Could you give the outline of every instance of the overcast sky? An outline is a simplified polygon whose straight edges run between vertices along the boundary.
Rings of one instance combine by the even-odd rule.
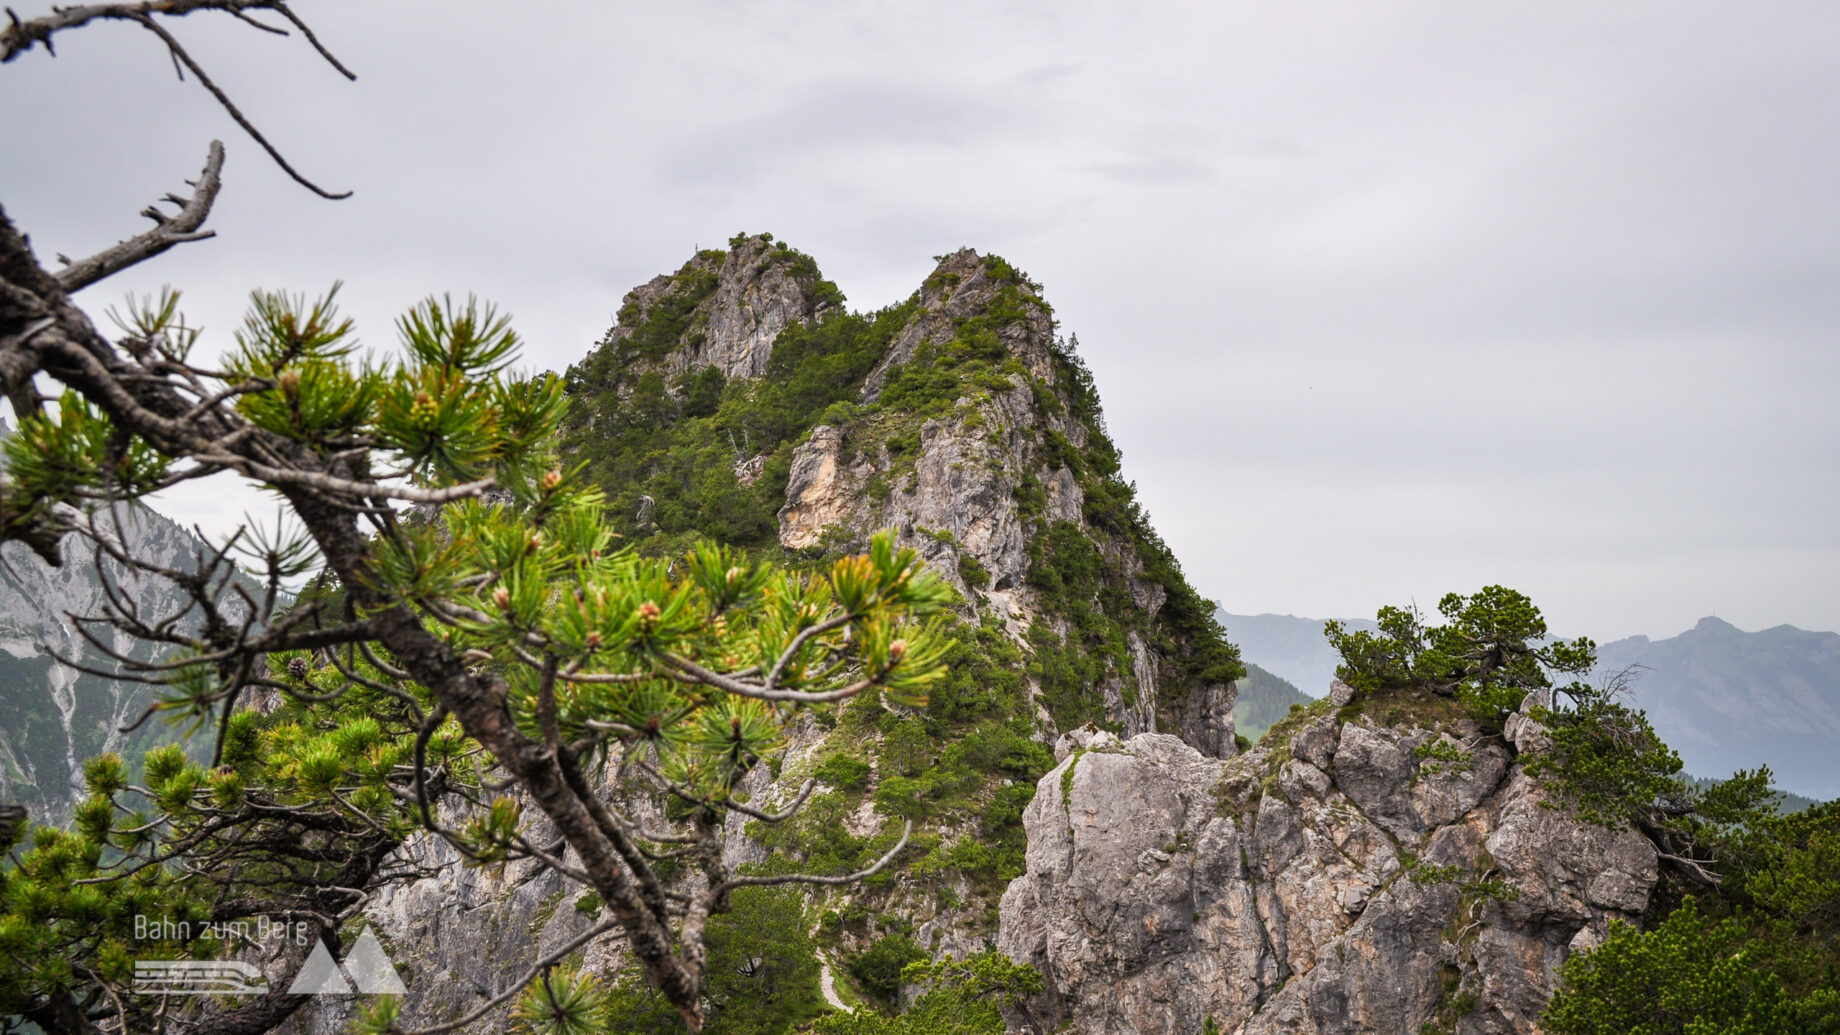
[[[1840,203],[1840,5],[1813,4],[1133,3],[489,3],[301,0],[295,6],[360,77],[348,84],[298,42],[192,16],[174,30],[303,172],[354,198],[326,202],[291,184],[192,82],[178,83],[157,40],[130,25],[94,26],[0,68],[0,199],[44,257],[87,254],[142,228],[135,212],[197,172],[213,136],[230,150],[213,240],[177,250],[82,296],[96,314],[127,291],[179,286],[216,343],[227,343],[250,287],[319,292],[336,279],[367,343],[391,346],[393,316],[429,292],[476,292],[513,312],[533,366],[561,370],[603,334],[625,290],[742,231],[768,231],[813,255],[858,308],[877,308],[910,294],[940,254],[964,244],[1004,255],[1044,284],[1064,331],[1077,334],[1140,495],[1197,586],[1232,611],[1345,617],[1498,582],[1529,592],[1561,633],[1670,636],[1710,613],[1740,625],[1840,629]],[[246,502],[210,483],[164,503],[181,519],[225,529]]]

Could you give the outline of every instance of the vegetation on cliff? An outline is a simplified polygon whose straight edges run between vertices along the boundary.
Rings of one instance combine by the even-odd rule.
[[[723,821],[733,809],[770,824],[797,816],[803,797],[772,813],[749,807],[739,785],[781,742],[783,728],[801,708],[869,694],[918,703],[952,641],[931,618],[952,596],[913,554],[878,536],[863,554],[787,572],[709,544],[665,562],[614,548],[597,491],[557,467],[552,438],[564,401],[555,378],[507,375],[518,339],[488,307],[431,299],[402,318],[403,356],[383,365],[359,357],[329,295],[314,302],[259,292],[224,372],[205,376],[186,363],[195,341],[171,302],[139,308],[132,341],[117,351],[52,287],[48,298],[117,368],[51,371],[76,385],[56,409],[31,408],[7,444],[6,499],[32,501],[19,520],[60,523],[130,571],[180,588],[186,608],[155,620],[119,591],[88,621],[127,642],[159,645],[160,660],[98,641],[126,673],[164,686],[158,711],[187,720],[211,742],[207,767],[171,747],[149,754],[140,786],[113,755],[95,760],[73,830],[13,830],[33,847],[0,875],[0,956],[17,961],[0,993],[0,1012],[27,1015],[52,1032],[88,1030],[92,1016],[145,1028],[150,999],[125,998],[135,918],[229,922],[276,914],[305,916],[300,948],[280,961],[291,981],[309,942],[357,936],[336,920],[384,884],[418,875],[381,863],[416,827],[450,843],[471,866],[533,858],[591,887],[605,911],[593,933],[621,930],[648,977],[694,1031],[704,1020],[708,919],[730,909],[732,892],[759,884],[858,880],[892,861],[892,850],[855,873],[737,875],[720,856]],[[229,467],[282,489],[300,529],[248,531],[188,572],[129,555],[108,533],[107,514],[155,485]],[[597,774],[614,755],[626,777],[679,806],[648,821],[597,796]],[[216,1030],[267,1030],[299,1005],[281,983],[255,1002],[210,1014]],[[283,607],[282,581],[310,573],[329,591]],[[253,594],[232,578],[234,549],[258,567],[265,593]],[[669,862],[691,859],[702,879],[695,891],[673,890]],[[213,956],[189,926],[159,951]],[[433,520],[389,509],[390,499],[449,506]],[[22,239],[1,223],[0,244],[29,257]],[[281,703],[258,711],[246,706],[257,691]],[[235,459],[220,432],[256,451]]]
[[[883,973],[870,962],[907,936],[919,920],[994,933],[995,899],[1023,866],[1022,811],[1053,759],[1040,741],[1037,701],[1061,731],[1088,722],[1119,729],[1125,709],[1152,708],[1144,652],[1165,683],[1154,704],[1159,725],[1178,727],[1189,686],[1230,683],[1244,672],[1234,651],[1140,508],[1103,424],[1097,392],[1073,342],[1057,339],[1039,285],[1001,258],[956,252],[907,300],[873,312],[851,313],[803,255],[768,236],[737,236],[725,252],[702,252],[676,274],[636,290],[599,347],[563,376],[571,402],[563,447],[610,498],[608,519],[642,553],[668,555],[702,535],[746,546],[799,568],[853,547],[884,521],[955,575],[964,595],[946,630],[957,642],[921,708],[890,708],[866,699],[817,716],[824,739],[778,772],[780,785],[818,781],[803,818],[772,828],[749,828],[770,855],[757,872],[862,866],[892,845],[891,822],[917,823],[900,883],[881,875],[821,912],[818,937],[843,955],[845,973]],[[991,504],[1019,522],[1024,541],[1018,565],[910,517],[928,457],[951,454],[954,470],[974,462],[958,443],[984,448],[981,472],[1003,495]],[[799,491],[792,472],[815,451],[820,427],[854,510],[810,545],[790,547],[783,512]],[[731,340],[774,312],[811,313],[778,329],[763,360],[707,337],[717,327]],[[989,597],[991,593],[1026,594],[1025,626]],[[726,375],[715,360],[764,375]],[[775,281],[775,270],[794,267],[799,276]],[[881,982],[858,977],[873,999]]]
[[[1447,622],[1430,626],[1413,608],[1382,608],[1377,632],[1350,632],[1333,621],[1325,632],[1344,660],[1337,674],[1355,690],[1351,708],[1413,708],[1441,696],[1461,704],[1479,723],[1522,746],[1525,771],[1543,781],[1559,807],[1608,828],[1637,830],[1654,845],[1663,878],[1649,900],[1646,931],[1615,922],[1601,945],[1570,957],[1543,1023],[1562,1035],[1730,1033],[1736,1035],[1840,1032],[1840,824],[1840,802],[1784,813],[1766,767],[1714,782],[1686,779],[1678,756],[1656,735],[1643,713],[1625,704],[1628,672],[1611,673],[1595,685],[1581,679],[1596,663],[1590,640],[1549,641],[1539,611],[1525,595],[1493,585],[1470,597],[1449,594],[1438,606]],[[1529,700],[1524,719],[1513,711]]]
[[[777,511],[784,503],[793,446],[840,404],[853,403],[867,374],[886,352],[889,339],[903,326],[911,307],[895,306],[867,316],[835,310],[822,322],[791,322],[777,337],[765,377],[731,379],[713,364],[667,377],[656,362],[675,350],[695,348],[708,320],[706,306],[727,252],[705,250],[671,277],[657,302],[644,308],[633,300],[622,308],[619,322],[590,354],[562,376],[571,404],[563,425],[563,453],[584,465],[586,476],[607,494],[609,528],[633,541],[656,533],[665,538],[645,543],[649,553],[681,548],[700,536],[756,550],[777,548]],[[832,283],[820,279],[810,258],[778,241],[752,272],[786,266],[809,296],[843,300]],[[737,461],[755,460],[752,473],[737,472]],[[641,518],[641,498],[651,499],[650,513]]]
[[[273,594],[244,625],[224,618],[225,581],[206,573],[149,572],[187,585],[206,639],[168,627],[151,632],[195,661],[118,660],[166,686],[162,711],[216,731],[208,767],[159,754],[144,785],[105,782],[69,833],[39,826],[8,885],[0,952],[34,954],[48,936],[74,953],[66,966],[23,970],[6,1003],[62,1030],[50,1009],[105,1015],[125,974],[121,930],[156,877],[170,907],[244,887],[256,841],[222,842],[228,819],[308,816],[322,802],[384,840],[360,840],[367,869],[288,864],[300,894],[353,895],[417,875],[376,864],[418,829],[448,840],[473,867],[536,859],[587,881],[594,932],[624,926],[645,980],[690,1026],[739,1031],[742,1016],[809,1014],[809,973],[710,976],[753,885],[868,878],[818,919],[817,935],[872,992],[897,981],[916,921],[993,934],[996,895],[1023,867],[1022,811],[1053,758],[1041,741],[1037,700],[1063,725],[1124,722],[1099,686],[1123,687],[1125,708],[1149,708],[1160,677],[1166,695],[1239,676],[1238,660],[1121,479],[1089,376],[1070,347],[1041,338],[1049,318],[1033,284],[1002,260],[966,254],[913,299],[875,314],[845,314],[808,259],[785,247],[739,240],[813,302],[774,335],[764,377],[726,376],[715,365],[661,373],[697,341],[714,299],[734,283],[706,275],[723,253],[704,253],[624,317],[632,323],[565,379],[510,377],[516,335],[488,307],[430,300],[403,319],[404,359],[382,366],[359,362],[332,301],[258,295],[228,372],[246,386],[196,410],[298,451],[302,473],[262,469],[301,493],[302,533],[261,533],[249,542],[270,586],[314,570],[316,547],[335,562],[292,609]],[[1028,536],[1021,563],[1006,571],[939,528],[900,527],[894,534],[950,554],[956,597],[907,549],[858,526],[815,548],[780,548],[776,516],[794,457],[823,420],[876,471],[858,498],[880,506],[938,435],[971,436],[1016,392],[1027,399],[1006,507]],[[12,491],[89,510],[158,481],[189,449],[72,395],[60,421],[29,413],[10,449]],[[639,986],[548,965],[533,968],[515,1010],[530,1027],[562,1030],[635,1001]],[[750,925],[760,955],[806,958],[804,898],[775,896],[776,922]],[[141,309],[137,333],[169,364],[194,343],[171,301]],[[931,337],[893,339],[962,279],[990,293]],[[714,849],[737,810],[766,856],[732,871]],[[610,759],[622,792],[658,811],[651,820],[587,797]],[[33,882],[66,877],[142,896],[99,907],[88,883],[60,899]],[[750,804],[749,775],[767,767],[794,798]],[[564,865],[524,814],[535,803],[570,850]],[[93,466],[118,437],[137,465],[120,478]],[[129,606],[112,602],[100,618],[133,635],[150,633]],[[367,1031],[410,1030],[396,1003],[366,1014]],[[815,728],[820,747],[788,763],[780,747]],[[361,503],[374,496],[424,503],[404,516]],[[1026,593],[1028,612],[992,605],[985,592]],[[194,937],[162,948],[180,957],[210,954]],[[600,480],[633,504],[608,514]],[[314,472],[309,457],[337,455],[338,475]],[[204,877],[166,867],[208,856]],[[260,712],[246,708],[249,686],[274,699]],[[151,828],[135,795],[165,811]],[[249,894],[238,916],[276,904]],[[672,891],[693,868],[703,879],[692,891]],[[906,875],[897,885],[881,870],[898,858]]]

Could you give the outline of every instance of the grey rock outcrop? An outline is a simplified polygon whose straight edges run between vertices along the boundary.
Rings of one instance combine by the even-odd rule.
[[[511,863],[499,872],[465,867],[456,849],[434,837],[418,836],[397,854],[399,864],[426,868],[432,876],[382,889],[365,907],[365,919],[406,982],[405,1008],[411,1017],[444,1020],[459,1019],[498,995],[526,971],[531,961],[571,941],[599,920],[574,906],[584,890],[558,873],[526,859]],[[348,996],[310,998],[279,1030],[280,1035],[343,1035],[359,1003]],[[602,938],[589,943],[582,962],[599,973],[616,973],[625,951],[620,940]],[[502,1013],[494,1013],[460,1030],[466,1032],[502,1031]]]
[[[1427,1025],[1464,1035],[1533,1032],[1564,956],[1601,938],[1610,919],[1639,917],[1656,879],[1656,852],[1639,834],[1584,824],[1553,808],[1504,746],[1458,721],[1440,730],[1384,727],[1364,717],[1340,722],[1325,702],[1247,755],[1223,762],[1205,757],[1174,737],[1150,734],[1073,749],[1041,782],[1027,812],[1027,872],[1012,883],[1002,899],[999,947],[1014,959],[1038,966],[1049,985],[1034,1015],[1071,1022],[1077,1032],[1192,1033],[1212,1019],[1223,1033],[1417,1033]]]
[[[1047,498],[1043,520],[1081,521],[1083,493],[1070,470],[1041,456],[1041,438],[1050,431],[1077,447],[1086,443],[1086,425],[1067,417],[1061,399],[1043,400],[1036,393],[1053,388],[1053,323],[1031,288],[993,279],[985,258],[967,248],[944,257],[917,295],[918,307],[864,383],[862,398],[866,404],[878,398],[891,376],[915,359],[920,346],[942,347],[953,341],[965,322],[989,310],[1003,289],[1019,290],[1025,301],[1021,316],[994,331],[1006,354],[1018,360],[1025,373],[1010,373],[1005,385],[959,399],[950,416],[923,420],[918,429],[919,447],[909,466],[880,449],[846,458],[843,428],[818,427],[794,453],[785,506],[780,512],[780,543],[794,549],[818,545],[828,529],[858,536],[883,528],[894,528],[904,544],[918,549],[946,579],[970,595],[957,567],[960,558],[972,558],[988,573],[990,589],[1016,590],[1028,565],[1026,532],[1016,492],[1026,476],[1040,483]],[[898,482],[885,493],[868,492],[871,481],[893,475]]]
[[[920,312],[894,339],[884,359],[869,373],[864,386],[864,400],[874,400],[901,366],[913,360],[922,344],[940,345],[953,339],[963,322],[986,313],[1005,284],[992,271],[988,258],[965,248],[941,257],[919,292]],[[996,330],[1006,351],[1020,359],[1031,375],[1040,378],[1052,377],[1051,345],[1054,325],[1045,308],[1036,306],[1021,319]]]
[[[624,372],[639,373],[656,368],[667,380],[681,373],[715,367],[726,377],[757,377],[765,375],[775,339],[789,325],[817,318],[830,303],[816,289],[815,269],[804,269],[803,257],[775,243],[767,235],[743,236],[732,239],[728,252],[701,251],[675,274],[660,276],[632,290],[623,300],[621,321],[608,333],[607,342],[617,349],[661,306],[680,305],[692,308],[682,321],[682,337],[659,356],[637,355]]]
[[[983,566],[995,590],[1017,589],[1028,564],[1025,533],[1016,505],[1018,455],[1025,443],[992,439],[1019,438],[1015,415],[1029,411],[1030,388],[1020,383],[988,407],[994,427],[978,434],[967,427],[970,417],[928,420],[920,427],[920,448],[907,481],[878,503],[865,486],[885,470],[875,457],[860,457],[853,465],[843,461],[841,429],[821,426],[795,451],[785,507],[780,511],[780,543],[792,550],[821,544],[827,529],[849,536],[886,527],[895,529],[903,546],[915,546],[942,576],[970,596],[959,570],[958,559],[969,556]]]
[[[951,348],[978,319],[1000,307],[1016,315],[988,329],[1002,349],[1006,373],[969,387],[947,414],[916,421],[917,448],[898,456],[882,441],[901,420],[886,416],[869,430],[817,426],[792,454],[785,504],[778,512],[780,544],[789,549],[861,544],[874,531],[890,529],[975,607],[994,611],[1019,639],[1032,622],[1044,620],[1058,637],[1068,635],[1066,616],[1042,615],[1026,579],[1032,537],[1058,522],[1080,527],[1107,563],[1125,575],[1132,605],[1153,621],[1166,602],[1167,589],[1146,575],[1138,547],[1122,535],[1095,527],[1085,519],[1086,492],[1064,453],[1085,448],[1093,431],[1075,412],[1065,374],[1056,365],[1053,321],[1035,286],[998,261],[966,248],[943,257],[914,299],[914,310],[861,387],[862,405],[874,404],[907,364],[926,362],[929,351]],[[1230,682],[1183,686],[1180,697],[1163,693],[1172,682],[1166,661],[1135,629],[1125,634],[1122,661],[1095,687],[1109,719],[1129,735],[1162,729],[1215,757],[1230,757],[1236,750],[1233,711],[1237,690]],[[1038,493],[1035,514],[1025,509],[1025,493]]]

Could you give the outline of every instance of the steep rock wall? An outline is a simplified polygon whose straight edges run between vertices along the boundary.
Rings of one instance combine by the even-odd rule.
[[[82,793],[81,762],[95,755],[116,750],[131,756],[174,737],[175,731],[163,722],[148,722],[131,734],[121,732],[158,699],[156,689],[134,681],[106,678],[60,663],[45,648],[81,665],[107,671],[116,663],[82,637],[71,617],[98,614],[106,599],[104,577],[149,615],[170,615],[185,605],[184,596],[166,581],[150,577],[130,578],[118,564],[105,558],[100,569],[80,538],[70,537],[62,544],[64,564],[55,568],[17,542],[0,546],[0,801],[26,805],[38,822],[63,822]],[[150,510],[135,508],[121,514],[120,532],[129,551],[148,562],[182,570],[191,568],[202,542],[173,522]],[[141,659],[151,658],[150,648],[92,626],[114,649]]]
[[[1047,645],[1076,659],[1077,685],[1056,685],[1044,697],[1049,733],[1095,718],[1128,733],[1173,731],[1207,754],[1226,758],[1236,750],[1232,715],[1237,659],[1133,499],[1083,365],[1061,339],[1039,286],[1002,259],[965,249],[944,255],[911,299],[873,314],[849,314],[808,257],[764,235],[732,239],[728,252],[702,251],[676,273],[634,289],[602,344],[564,377],[572,398],[570,452],[588,459],[642,550],[653,535],[714,535],[809,557],[861,547],[874,532],[890,528],[962,594],[970,614],[995,614],[1031,652]],[[771,513],[771,539],[753,544],[754,507]],[[1062,570],[1079,570],[1079,584],[1063,587]]]
[[[1000,949],[1041,969],[1050,989],[1033,1012],[1084,1032],[1193,1033],[1211,1018],[1223,1033],[1528,1033],[1550,996],[1557,967],[1569,952],[1598,943],[1611,919],[1639,917],[1657,877],[1655,851],[1634,832],[1581,824],[1552,807],[1506,746],[1461,723],[1393,728],[1359,715],[1338,716],[1325,701],[1244,756],[1225,762],[1209,759],[1171,737],[1149,734],[1123,741],[1099,731],[1078,731],[1057,747],[1066,757],[1040,783],[1026,814],[1028,872],[1010,885],[1001,903]]]
[[[701,250],[674,275],[662,275],[633,289],[623,300],[619,320],[602,342],[623,356],[621,375],[631,378],[653,370],[667,377],[712,366],[726,377],[759,377],[765,373],[775,340],[786,326],[814,319],[842,300],[821,290],[815,267],[799,253],[774,246],[770,236],[736,237],[728,252]]]

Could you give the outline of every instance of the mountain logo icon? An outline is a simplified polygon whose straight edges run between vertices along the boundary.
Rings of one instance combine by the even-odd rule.
[[[372,994],[405,995],[406,987],[396,972],[393,963],[370,928],[366,926],[342,962],[335,962],[323,941],[316,941],[311,953],[287,991],[294,995],[333,995]]]

